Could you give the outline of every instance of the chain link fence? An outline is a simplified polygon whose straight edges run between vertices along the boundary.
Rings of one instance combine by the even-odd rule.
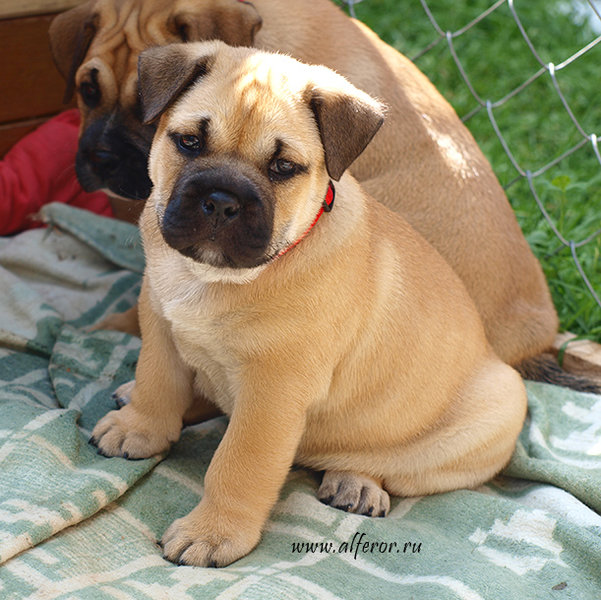
[[[591,0],[489,0],[454,2],[447,0],[364,0],[346,0],[350,14],[364,21],[420,66],[453,105],[486,153],[507,193],[526,236],[545,269],[563,327],[597,340],[601,339],[601,158],[600,146],[601,126],[601,7]]]

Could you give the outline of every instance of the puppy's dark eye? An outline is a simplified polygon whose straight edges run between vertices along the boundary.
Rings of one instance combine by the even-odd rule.
[[[198,154],[201,149],[201,141],[197,136],[184,134],[178,136],[177,141],[179,148],[187,153]]]
[[[299,169],[298,165],[285,159],[280,158],[272,161],[269,166],[269,174],[270,178],[279,180],[291,178],[293,176],[297,173]]]
[[[97,83],[92,81],[83,81],[80,86],[79,91],[83,101],[89,108],[95,108],[98,104],[100,100],[101,94],[100,89]]]

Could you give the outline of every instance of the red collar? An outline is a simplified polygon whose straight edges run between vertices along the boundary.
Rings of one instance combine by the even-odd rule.
[[[335,188],[330,180],[327,191],[326,196],[314,220],[308,228],[294,243],[280,251],[276,256],[276,259],[284,255],[298,245],[309,233],[316,224],[324,212],[330,212],[333,207],[335,196]]]

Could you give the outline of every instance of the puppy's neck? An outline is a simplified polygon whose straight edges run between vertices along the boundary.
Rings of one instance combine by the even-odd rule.
[[[329,183],[325,198],[314,220],[305,232],[293,243],[279,252],[274,259],[274,260],[281,257],[297,246],[310,232],[320,219],[324,212],[330,212],[333,208],[335,197],[335,189],[332,182],[330,180]]]

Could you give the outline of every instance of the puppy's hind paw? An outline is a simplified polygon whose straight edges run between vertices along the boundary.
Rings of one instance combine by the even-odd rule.
[[[135,385],[135,379],[120,385],[112,395],[112,397],[118,409],[120,409],[130,402],[132,393]]]
[[[140,337],[140,330],[138,318],[138,307],[136,305],[124,312],[112,314],[107,317],[101,322],[90,327],[88,331],[109,330],[113,330],[127,333],[133,336]]]
[[[386,515],[390,508],[390,499],[388,494],[377,481],[369,476],[345,471],[326,471],[317,494],[319,500],[324,503],[348,512],[367,516],[382,517]]]

